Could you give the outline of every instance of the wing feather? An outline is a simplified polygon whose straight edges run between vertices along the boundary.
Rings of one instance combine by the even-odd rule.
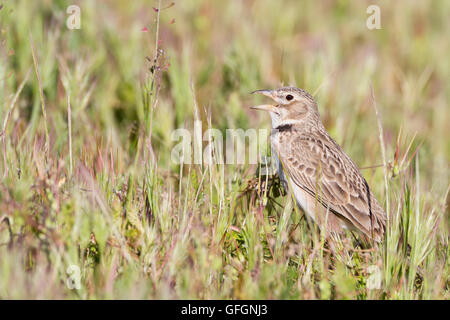
[[[357,167],[341,148],[331,137],[327,136],[325,140],[323,136],[316,137],[309,135],[292,135],[289,144],[290,148],[276,148],[284,170],[293,182],[309,194],[313,196],[323,205],[336,214],[344,217],[369,236],[373,230],[376,234],[383,234],[385,221],[385,213],[369,189],[367,183]]]

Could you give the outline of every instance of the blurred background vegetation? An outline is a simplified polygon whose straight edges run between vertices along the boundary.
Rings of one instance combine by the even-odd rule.
[[[253,0],[215,1],[201,0],[179,1],[50,1],[3,0],[0,12],[0,114],[1,125],[0,194],[0,298],[217,298],[342,299],[449,298],[448,233],[449,229],[448,194],[450,170],[449,108],[450,50],[450,1],[375,1],[381,10],[381,30],[368,30],[366,9],[373,1],[287,1]],[[351,238],[336,252],[330,252],[293,206],[270,185],[267,201],[261,186],[252,189],[251,181],[258,178],[256,166],[231,166],[175,165],[170,160],[173,130],[182,127],[192,129],[194,119],[201,119],[205,128],[270,128],[267,116],[248,110],[256,98],[248,94],[253,90],[283,85],[296,85],[315,95],[325,127],[361,168],[369,184],[380,201],[390,208],[391,221],[386,240],[378,251],[356,250]],[[385,185],[377,119],[371,98],[371,85],[381,117],[386,148],[388,192]],[[81,8],[81,30],[66,28],[67,6],[74,4]],[[80,267],[81,289],[72,291],[67,285],[69,266]],[[372,265],[381,271],[382,286],[375,290],[368,286]]]

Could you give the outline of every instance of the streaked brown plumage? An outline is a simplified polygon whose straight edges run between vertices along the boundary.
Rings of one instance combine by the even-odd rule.
[[[269,111],[272,119],[272,131],[271,138],[272,148],[280,177],[287,188],[292,191],[297,203],[319,226],[323,230],[334,233],[341,233],[345,228],[356,229],[376,241],[382,241],[385,227],[386,214],[370,190],[366,181],[356,165],[337,143],[329,135],[320,120],[317,105],[312,96],[304,90],[293,87],[284,87],[276,90],[259,90],[254,92],[263,94],[273,99],[278,104],[257,106],[252,108]]]

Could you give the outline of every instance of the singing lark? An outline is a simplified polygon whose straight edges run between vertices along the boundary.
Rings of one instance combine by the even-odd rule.
[[[294,87],[284,87],[274,90],[259,90],[252,92],[264,95],[275,101],[274,105],[269,104],[256,106],[251,108],[268,111],[271,117],[272,125],[271,142],[274,159],[279,176],[285,188],[291,191],[297,203],[309,217],[313,219],[320,229],[330,233],[341,234],[345,229],[358,230],[368,237],[378,242],[382,240],[385,228],[386,214],[370,190],[369,186],[356,165],[337,143],[333,140],[324,127],[320,119],[317,105],[313,97],[304,90]]]

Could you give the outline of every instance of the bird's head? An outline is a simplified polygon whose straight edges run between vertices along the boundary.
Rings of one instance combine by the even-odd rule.
[[[276,127],[280,125],[294,125],[298,124],[300,125],[306,120],[319,120],[319,115],[317,105],[313,97],[308,93],[302,89],[294,87],[282,87],[282,88],[271,90],[266,89],[262,90],[257,90],[251,93],[253,94],[258,93],[266,96],[272,99],[276,104],[267,104],[250,107],[253,109],[268,111],[270,113],[272,120],[272,126]]]

